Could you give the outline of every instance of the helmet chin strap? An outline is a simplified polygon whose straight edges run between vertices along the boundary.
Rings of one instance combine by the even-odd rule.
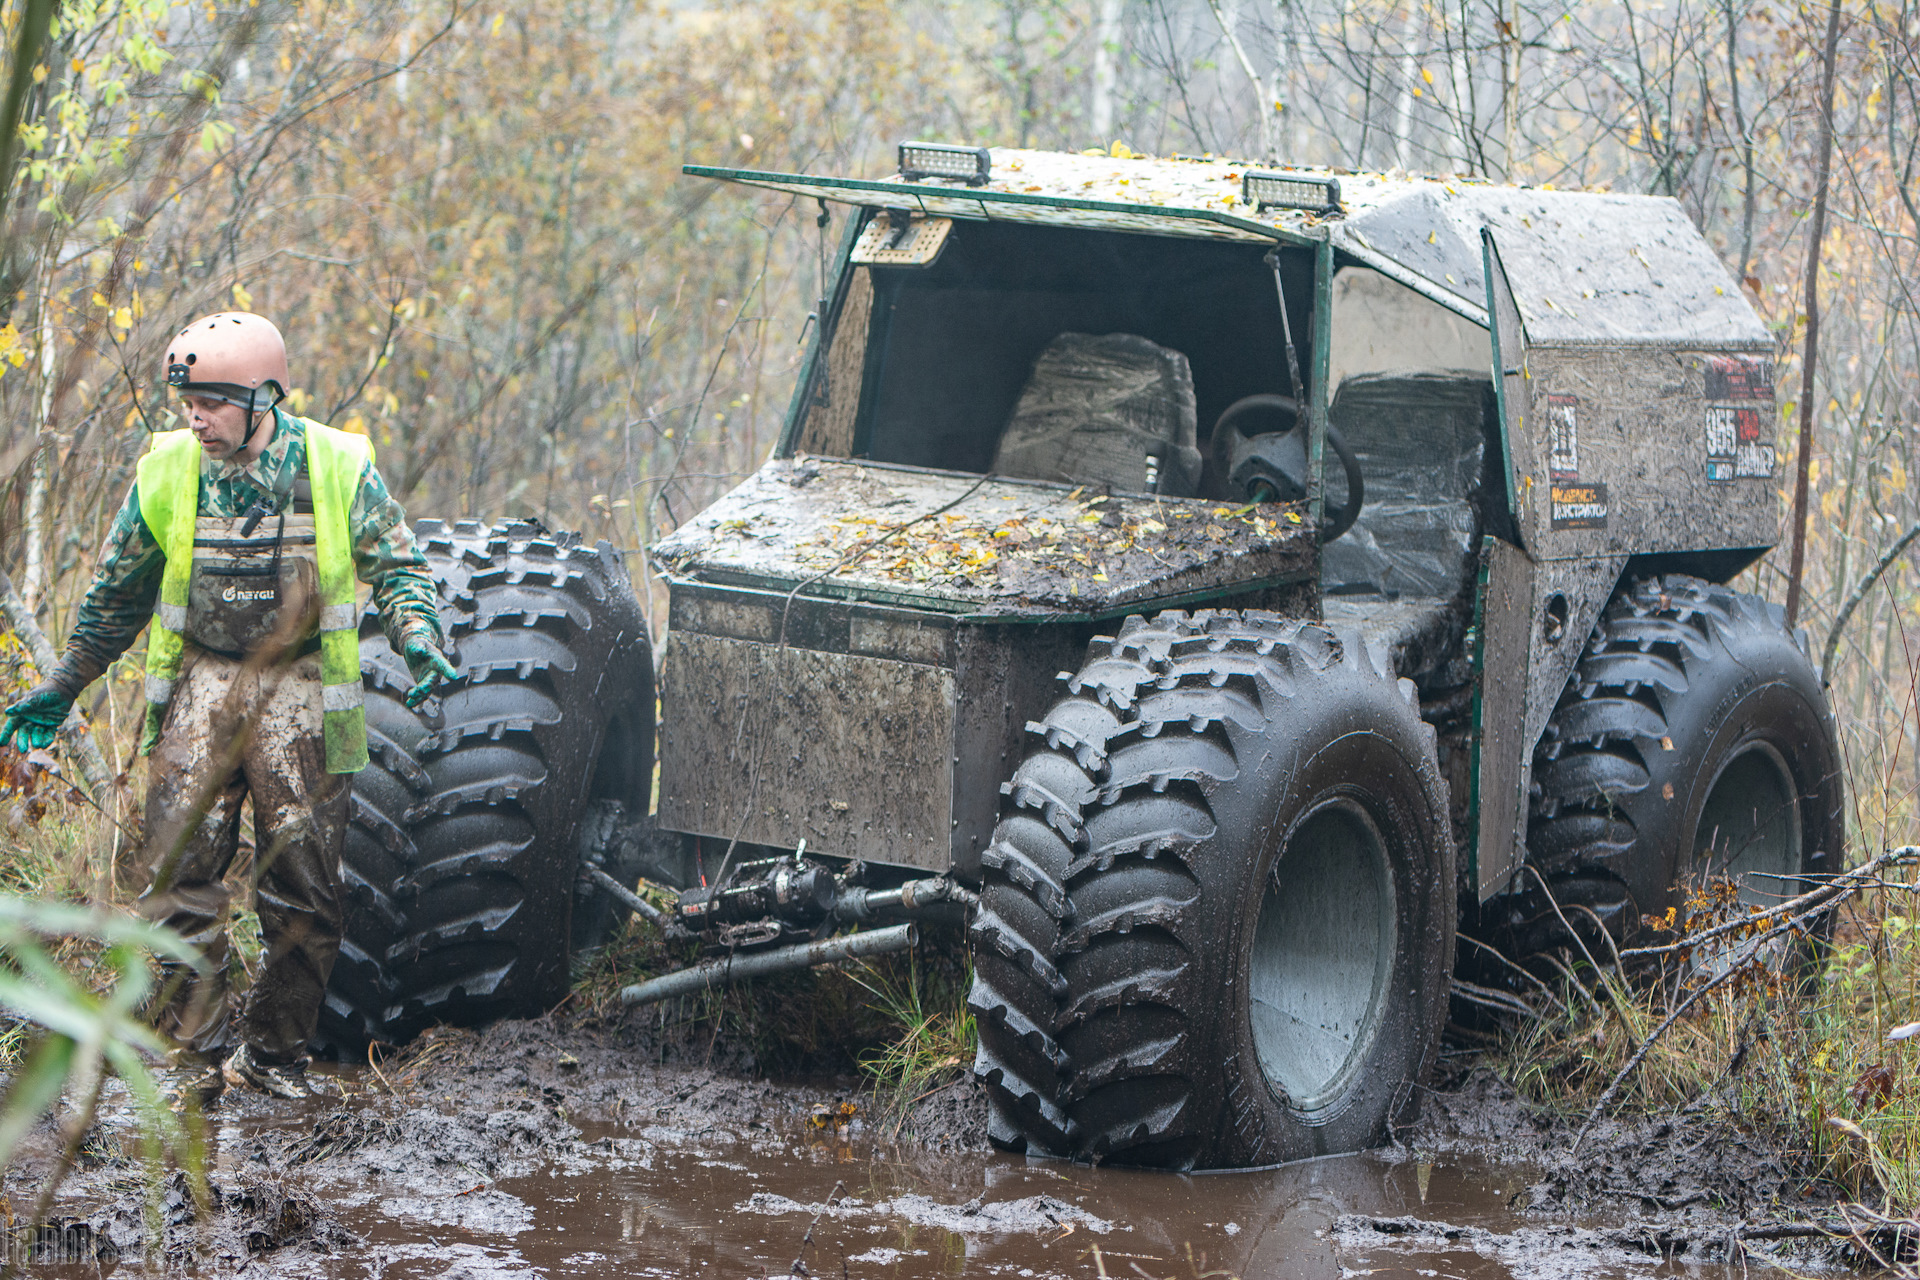
[[[253,437],[272,420],[272,412],[285,398],[285,393],[277,381],[268,378],[262,386],[251,391],[248,398],[249,402],[245,407],[248,415],[249,428],[243,448],[252,448]],[[271,387],[273,394],[272,400],[264,409],[255,409],[261,391]],[[257,421],[254,415],[257,411],[259,415]],[[264,448],[265,442],[260,446]]]

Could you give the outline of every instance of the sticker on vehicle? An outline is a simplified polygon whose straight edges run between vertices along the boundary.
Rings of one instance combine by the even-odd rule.
[[[1777,463],[1774,444],[1761,438],[1774,398],[1772,360],[1763,357],[1715,356],[1706,358],[1704,369],[1704,392],[1709,402],[1705,410],[1706,477],[1710,483],[1729,483],[1740,478],[1772,478]]]
[[[1707,357],[1705,364],[1705,397],[1711,401],[1772,401],[1774,397],[1773,361],[1769,358],[1753,356],[1721,355]]]
[[[1547,396],[1547,416],[1549,439],[1549,464],[1550,478],[1554,481],[1573,481],[1578,480],[1577,395],[1554,393]]]
[[[1602,529],[1606,527],[1608,514],[1606,486],[1601,483],[1568,485],[1551,485],[1550,524],[1551,529]]]
[[[1743,443],[1737,446],[1734,462],[1734,473],[1736,477],[1769,479],[1774,476],[1776,467],[1776,454],[1774,446],[1769,443]]]
[[[1769,478],[1774,474],[1775,452],[1772,443],[1760,440],[1763,418],[1759,407],[1739,404],[1709,404],[1705,411],[1707,478],[1713,482],[1729,482],[1736,478]]]

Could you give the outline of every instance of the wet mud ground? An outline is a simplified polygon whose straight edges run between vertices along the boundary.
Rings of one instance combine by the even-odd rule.
[[[184,1177],[150,1185],[136,1160],[125,1100],[111,1104],[39,1240],[29,1273],[72,1277],[164,1272],[268,1277],[779,1276],[861,1277],[1054,1276],[1439,1277],[1742,1276],[1839,1270],[1810,1242],[1740,1237],[1792,1205],[1796,1184],[1764,1146],[1695,1115],[1602,1128],[1572,1157],[1567,1127],[1529,1113],[1488,1072],[1461,1058],[1393,1148],[1252,1172],[1189,1176],[1094,1168],[1004,1156],[984,1144],[984,1103],[964,1080],[921,1102],[901,1128],[869,1116],[854,1079],[769,1083],[727,1062],[705,1036],[667,1042],[643,1023],[589,1031],[541,1022],[508,1022],[477,1032],[438,1031],[380,1069],[338,1068],[339,1098],[292,1103],[232,1094],[208,1114],[210,1207],[198,1215]],[[5,1188],[15,1207],[28,1205],[45,1153],[11,1172]],[[164,1244],[149,1252],[142,1220],[160,1223]]]

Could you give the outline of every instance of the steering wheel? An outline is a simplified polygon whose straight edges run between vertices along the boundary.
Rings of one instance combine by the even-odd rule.
[[[1210,441],[1217,473],[1226,478],[1243,459],[1253,462],[1244,484],[1247,498],[1258,503],[1283,499],[1283,486],[1302,494],[1306,492],[1305,444],[1294,437],[1281,442],[1277,437],[1293,437],[1302,415],[1294,398],[1269,392],[1245,396],[1229,406],[1216,421]],[[1343,466],[1347,485],[1347,501],[1327,518],[1320,535],[1322,543],[1334,541],[1348,531],[1356,521],[1364,501],[1364,485],[1358,460],[1337,430],[1329,425],[1324,436]],[[1289,421],[1283,430],[1254,437],[1244,436],[1236,424],[1240,419],[1262,411],[1284,413]],[[1281,445],[1277,448],[1259,446],[1261,440]]]

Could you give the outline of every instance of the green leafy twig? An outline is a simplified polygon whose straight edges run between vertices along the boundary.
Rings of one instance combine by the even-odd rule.
[[[171,932],[113,911],[0,895],[0,999],[0,1007],[44,1031],[0,1102],[0,1170],[10,1164],[22,1139],[69,1090],[81,1100],[62,1125],[60,1152],[41,1187],[29,1222],[42,1222],[92,1123],[108,1072],[120,1076],[131,1094],[145,1132],[148,1163],[156,1166],[163,1145],[185,1153],[197,1195],[204,1200],[204,1170],[199,1167],[197,1134],[168,1105],[147,1064],[163,1056],[167,1047],[138,1014],[155,986],[148,956],[205,971],[208,963],[192,946]],[[84,937],[106,944],[101,960],[113,979],[103,995],[86,988],[59,964],[46,944],[49,937]]]

